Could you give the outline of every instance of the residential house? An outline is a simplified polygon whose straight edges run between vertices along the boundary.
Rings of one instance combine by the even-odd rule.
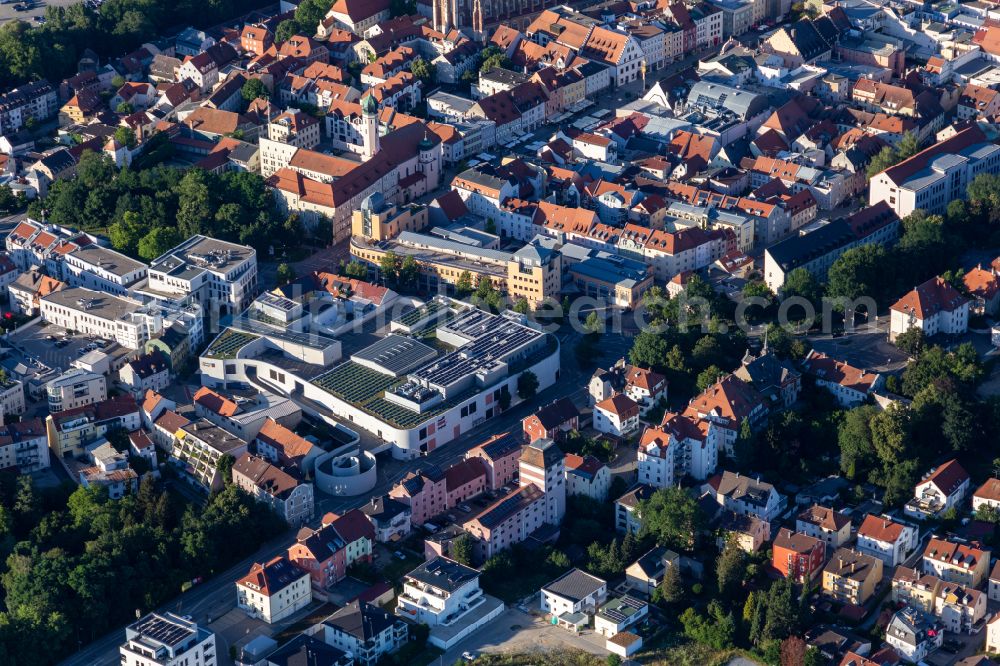
[[[104,375],[87,371],[79,368],[73,368],[45,384],[49,412],[54,413],[76,408],[105,400],[107,396],[106,380]]]
[[[624,392],[640,407],[640,415],[644,416],[662,401],[667,400],[667,382],[666,377],[650,369],[633,366],[627,366],[625,373],[625,383]]]
[[[561,439],[566,433],[579,430],[579,411],[569,398],[563,397],[541,408],[534,414],[522,420],[522,426],[526,439],[530,442],[545,438],[556,440]]]
[[[639,405],[625,394],[616,394],[596,404],[593,411],[593,428],[599,432],[617,437],[627,436],[638,428],[640,409]]]
[[[1000,277],[996,268],[991,266],[989,270],[983,269],[980,265],[966,272],[962,279],[969,296],[972,300],[970,311],[977,314],[991,316],[996,316],[1000,308]]]
[[[567,495],[583,495],[603,504],[606,500],[611,483],[611,474],[607,465],[591,455],[581,456],[574,454],[567,454],[564,461],[565,467],[566,491]]]
[[[594,623],[595,633],[604,636],[609,639],[624,632],[641,621],[649,615],[649,603],[626,594],[609,600],[599,608],[594,617]]]
[[[719,535],[716,542],[721,551],[728,543],[733,543],[742,550],[748,553],[756,553],[770,538],[770,523],[752,514],[744,514],[724,509],[719,512],[716,518],[716,525]]]
[[[944,582],[938,587],[935,599],[934,612],[948,632],[971,634],[977,633],[982,627],[981,621],[985,618],[987,610],[987,593],[954,583]]]
[[[668,569],[674,566],[680,566],[680,557],[677,553],[662,546],[657,546],[646,553],[626,568],[626,581],[631,591],[635,592],[648,598],[652,595],[654,590],[661,585]]]
[[[267,459],[244,452],[232,465],[232,480],[235,485],[259,501],[268,505],[273,511],[290,525],[296,526],[301,525],[312,518],[314,510],[313,486],[299,478],[294,470],[286,471],[270,463]]]
[[[395,486],[389,491],[389,496],[409,506],[411,511],[411,519],[414,524],[421,526],[428,522],[431,518],[444,512],[448,509],[446,482],[444,473],[437,466],[431,466],[416,472],[410,472]]]
[[[615,526],[617,532],[624,534],[640,532],[641,526],[641,520],[637,513],[638,506],[641,502],[650,498],[657,489],[646,484],[637,484],[615,501]]]
[[[711,386],[693,399],[682,414],[694,420],[705,420],[711,422],[718,430],[718,449],[731,457],[734,455],[734,446],[744,421],[747,421],[752,429],[758,429],[769,411],[762,397],[748,384],[734,375],[728,375]]]
[[[843,361],[835,359],[814,349],[809,352],[803,362],[803,370],[815,379],[817,385],[827,389],[842,407],[847,408],[855,407],[863,403],[869,395],[881,388],[885,380],[880,374],[856,368]]]
[[[718,504],[729,510],[743,514],[756,516],[762,520],[772,522],[779,514],[784,501],[773,485],[745,475],[725,471],[710,478],[704,488]]]
[[[919,543],[919,532],[917,528],[884,516],[877,516],[868,514],[857,531],[857,549],[863,553],[879,558],[889,567],[894,567],[903,563]]]
[[[932,516],[937,516],[953,507],[957,508],[964,500],[969,488],[970,477],[957,460],[952,459],[931,470],[916,486],[914,496],[904,507],[905,514],[919,520]]]
[[[977,589],[987,578],[990,559],[990,552],[971,545],[960,544],[932,537],[924,550],[921,567],[924,572],[935,575],[943,581],[960,584]]]
[[[387,495],[383,495],[379,497],[372,497],[369,503],[363,505],[360,509],[372,524],[375,530],[375,540],[381,543],[390,543],[398,541],[408,536],[411,530],[411,513],[410,506]]]
[[[837,549],[832,555],[823,570],[822,587],[824,594],[839,602],[859,606],[863,605],[871,598],[882,579],[884,564],[882,560],[855,550],[841,547]]]
[[[965,333],[968,327],[969,310],[971,302],[941,277],[934,277],[913,289],[890,307],[890,340],[894,341],[898,336],[913,328],[920,329],[928,338],[939,334],[951,336]]]
[[[153,352],[142,354],[126,362],[119,371],[119,380],[137,396],[143,396],[148,390],[159,391],[165,389],[170,383],[170,365],[166,356],[158,350],[154,350]]]
[[[265,563],[254,563],[247,574],[236,582],[238,607],[252,617],[259,618],[269,624],[281,621],[312,603],[312,593],[309,574],[295,566],[284,555],[279,555]]]
[[[822,570],[825,559],[825,543],[819,539],[803,534],[796,533],[786,528],[782,528],[773,542],[771,564],[773,570],[783,577],[788,578],[797,583],[809,583]]]
[[[325,643],[354,656],[355,662],[358,666],[373,666],[386,656],[393,653],[406,644],[409,638],[408,625],[402,620],[376,606],[363,601],[352,601],[322,622],[321,626],[322,638]]]
[[[831,551],[845,544],[851,537],[851,521],[849,517],[832,509],[814,504],[796,517],[796,531],[824,541]]]
[[[974,511],[979,511],[981,508],[988,507],[995,509],[1000,509],[1000,478],[992,477],[988,479],[974,492],[972,500],[972,507]]]
[[[899,565],[895,570],[892,581],[891,601],[902,606],[908,606],[929,614],[934,614],[936,600],[942,581],[936,576],[932,574],[923,574],[918,570]]]
[[[122,395],[88,405],[50,414],[46,418],[46,428],[51,455],[57,457],[81,456],[85,453],[87,445],[102,439],[108,431],[121,428],[127,431],[138,430],[141,424],[140,411],[132,395]]]
[[[586,616],[594,614],[607,598],[607,582],[575,567],[540,589],[540,607],[542,612],[560,620],[579,625],[579,621],[573,623],[570,617],[582,615]]]
[[[894,614],[886,630],[886,641],[902,659],[911,663],[919,663],[929,654],[940,647],[943,642],[943,628],[936,619],[911,608],[904,608]]]

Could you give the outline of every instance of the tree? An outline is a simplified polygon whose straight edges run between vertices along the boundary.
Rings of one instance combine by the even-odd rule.
[[[450,550],[451,558],[455,561],[467,566],[472,566],[473,550],[473,544],[471,539],[468,534],[462,534],[452,542]]]
[[[528,315],[531,310],[530,305],[525,297],[520,297],[514,305],[513,310],[518,313]]]
[[[720,650],[731,647],[735,636],[735,620],[731,612],[726,613],[718,602],[714,600],[708,604],[708,618],[702,616],[692,608],[688,608],[679,617],[685,636],[700,643],[706,644],[715,649]]]
[[[519,376],[517,382],[517,388],[518,396],[523,400],[529,400],[535,396],[539,386],[539,382],[537,376],[529,370],[524,370]]]
[[[621,666],[622,661],[620,657],[616,654],[609,654],[606,658],[605,662],[607,666]]]
[[[838,442],[840,450],[840,468],[848,479],[855,480],[874,465],[876,458],[870,424],[877,411],[876,407],[869,405],[863,405],[850,410],[845,414],[838,427]]]
[[[795,598],[793,584],[789,579],[781,578],[772,585],[767,596],[766,609],[762,635],[763,640],[781,640],[792,634],[798,629],[800,619],[799,608]]]
[[[640,502],[637,511],[642,523],[641,536],[653,536],[659,544],[678,549],[690,548],[694,546],[701,531],[705,524],[705,518],[696,500],[681,488],[671,486],[657,490],[649,499]]]
[[[286,263],[282,263],[278,265],[276,275],[276,282],[278,286],[283,286],[290,283],[296,279],[296,274],[294,268],[290,265]]]
[[[795,636],[790,636],[781,642],[781,666],[804,666],[808,647],[805,641],[801,637]]]
[[[345,264],[344,273],[346,277],[362,280],[367,280],[368,274],[368,268],[364,263],[357,261],[352,261]]]
[[[270,93],[261,79],[257,78],[249,78],[243,85],[241,89],[241,95],[244,100],[249,103],[257,99],[269,99]]]
[[[632,364],[637,366],[656,369],[662,369],[668,352],[668,345],[666,339],[660,334],[647,330],[643,330],[634,338],[632,346],[629,352],[629,359]]]
[[[923,349],[926,343],[926,339],[923,331],[919,328],[912,326],[904,332],[898,335],[893,343],[902,351],[913,357],[917,357]]]
[[[137,249],[138,255],[147,261],[150,261],[162,255],[178,245],[181,241],[180,233],[175,228],[157,227],[150,231],[139,241]]]
[[[710,365],[698,375],[696,385],[701,392],[705,390],[714,384],[722,377],[726,374],[717,365]]]
[[[800,267],[794,269],[788,273],[781,288],[783,300],[794,297],[800,297],[814,304],[819,302],[822,294],[822,290],[820,285],[813,274],[805,268]]]
[[[885,268],[890,262],[885,249],[879,244],[869,244],[847,250],[831,266],[828,273],[827,295],[832,298],[844,298],[853,300],[863,296],[873,297],[878,303],[888,287],[885,272]]]
[[[134,113],[134,108],[132,104],[128,102],[123,101],[118,104],[115,109],[116,113],[126,115]]]
[[[683,600],[685,593],[680,573],[680,568],[679,563],[673,562],[665,570],[663,580],[659,586],[654,589],[652,596],[653,602],[662,605],[671,605]]]
[[[275,33],[275,42],[281,43],[286,41],[295,35],[298,29],[297,23],[291,19],[287,19],[278,23]]]
[[[595,311],[592,311],[588,316],[584,324],[584,328],[587,334],[593,336],[598,336],[604,331],[605,323],[604,319]]]
[[[468,270],[463,270],[459,275],[455,287],[456,295],[460,298],[467,296],[473,292],[472,276]]]
[[[389,285],[396,285],[399,280],[399,273],[400,259],[394,251],[390,250],[381,257],[379,262],[379,266],[384,282]]]
[[[410,71],[415,77],[426,85],[433,83],[436,75],[436,68],[434,64],[421,57],[417,57],[411,62]]]
[[[120,221],[114,223],[108,229],[108,236],[113,248],[133,257],[137,254],[139,243],[145,233],[144,227],[141,223],[138,213],[127,210]]]
[[[512,399],[512,397],[508,388],[505,384],[501,389],[500,395],[498,401],[498,406],[501,411],[506,411],[510,406]]]
[[[733,540],[729,540],[726,544],[716,561],[716,572],[719,592],[726,597],[735,597],[746,576],[748,560],[746,552]]]
[[[113,136],[116,141],[123,146],[131,150],[137,145],[137,141],[135,133],[130,127],[124,126],[120,126],[116,128]]]
[[[420,268],[415,258],[411,255],[407,255],[402,261],[399,266],[398,273],[398,281],[400,285],[408,289],[415,289],[418,285],[420,273]]]

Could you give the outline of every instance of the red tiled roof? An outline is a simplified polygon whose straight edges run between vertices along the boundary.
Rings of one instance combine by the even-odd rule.
[[[913,289],[891,306],[891,310],[904,313],[908,315],[912,313],[917,319],[924,320],[940,312],[951,312],[960,308],[969,301],[941,277],[934,277]]]

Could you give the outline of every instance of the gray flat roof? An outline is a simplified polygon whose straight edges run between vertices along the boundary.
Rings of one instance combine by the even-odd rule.
[[[200,270],[211,270],[215,272],[225,273],[256,254],[253,248],[196,234],[169,252],[154,260],[151,269],[177,276],[184,275],[193,276]]]
[[[136,312],[143,307],[140,303],[81,287],[73,287],[51,293],[41,299],[48,302],[79,312],[85,312],[90,315],[111,321],[121,320],[126,315]]]
[[[435,349],[415,339],[396,334],[392,334],[350,356],[352,361],[373,364],[385,369],[387,374],[399,376],[433,359],[437,354]]]
[[[73,251],[68,255],[76,258],[119,276],[147,268],[145,263],[132,259],[116,251],[98,246],[86,246]]]

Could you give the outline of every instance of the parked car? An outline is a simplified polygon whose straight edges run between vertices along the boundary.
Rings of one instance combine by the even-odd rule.
[[[478,658],[478,654],[470,651],[465,651],[467,652],[463,652],[462,657],[465,660],[470,662],[474,661]]]

